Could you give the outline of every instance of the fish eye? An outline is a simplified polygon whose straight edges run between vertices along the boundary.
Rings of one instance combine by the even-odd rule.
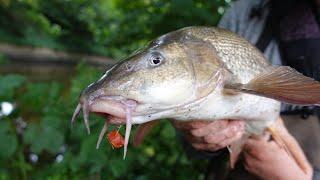
[[[150,55],[149,60],[149,64],[154,67],[157,66],[159,66],[164,61],[164,57],[159,53],[158,52],[154,52]]]

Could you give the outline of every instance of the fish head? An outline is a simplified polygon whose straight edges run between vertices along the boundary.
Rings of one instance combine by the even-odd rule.
[[[173,117],[174,112],[160,116],[150,116],[172,108],[178,108],[204,97],[214,90],[221,81],[221,64],[214,47],[210,42],[197,38],[189,29],[182,29],[162,36],[154,40],[145,47],[112,67],[97,81],[86,88],[81,94],[79,107],[84,113],[93,112],[108,114],[119,119],[125,119],[128,109],[132,109],[132,117],[144,117],[132,123],[143,123],[155,119]]]

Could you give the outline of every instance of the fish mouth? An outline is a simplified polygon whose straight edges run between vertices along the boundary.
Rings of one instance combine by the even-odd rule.
[[[138,104],[138,102],[134,100],[125,98],[118,96],[101,96],[93,98],[80,98],[80,102],[77,106],[73,114],[71,121],[71,125],[73,125],[76,119],[79,115],[82,109],[85,124],[88,134],[90,134],[89,119],[89,112],[93,112],[103,116],[107,116],[110,118],[106,120],[100,133],[97,144],[96,148],[98,149],[102,140],[104,136],[107,131],[108,123],[117,124],[126,124],[125,138],[124,149],[124,153],[123,158],[127,157],[126,156],[127,148],[130,134],[132,125],[132,114]]]
[[[109,118],[108,119],[108,121],[113,124],[121,124],[125,123],[126,113],[126,103],[118,102],[120,101],[108,100],[96,100],[90,107],[90,112],[93,112],[103,117]]]
[[[131,109],[133,112],[135,108],[139,103],[136,100],[128,99],[118,96],[102,96],[92,99],[88,98],[84,100],[80,100],[80,102],[77,106],[74,112],[71,121],[72,126],[79,115],[81,110],[82,110],[85,124],[88,134],[90,134],[89,119],[89,113],[92,112],[97,114],[103,117],[107,117],[112,120],[111,121],[112,124],[122,124],[126,122],[123,120],[127,118],[126,111],[127,109]]]

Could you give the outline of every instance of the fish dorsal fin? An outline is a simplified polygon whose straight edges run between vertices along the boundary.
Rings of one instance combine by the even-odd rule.
[[[234,83],[235,84],[230,83],[225,85],[224,88],[262,96],[278,100],[286,103],[302,105],[320,105],[320,82],[313,79],[305,76],[293,69],[287,66],[283,66],[275,67],[272,66],[246,84]]]

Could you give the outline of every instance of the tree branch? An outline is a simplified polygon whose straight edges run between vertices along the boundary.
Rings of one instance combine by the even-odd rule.
[[[26,46],[20,46],[9,44],[4,43],[0,43],[0,54],[3,54],[7,58],[16,62],[27,63],[36,63],[40,64],[47,63],[51,64],[52,63],[56,65],[75,65],[82,60],[86,62],[91,65],[98,66],[102,66],[111,65],[115,63],[116,61],[110,58],[99,56],[90,55],[77,53],[71,53],[59,51],[47,48],[42,48]]]

